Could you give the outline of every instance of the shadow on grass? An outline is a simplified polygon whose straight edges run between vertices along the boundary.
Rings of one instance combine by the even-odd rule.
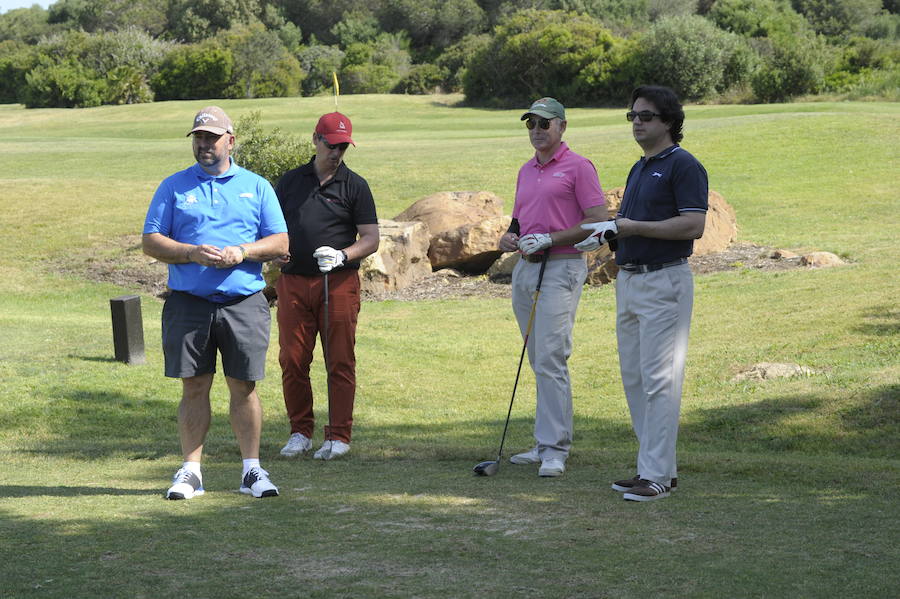
[[[870,310],[862,315],[863,323],[855,327],[858,332],[874,336],[895,336],[900,334],[900,312],[896,305],[873,306]]]
[[[107,487],[65,486],[12,485],[2,485],[0,489],[0,498],[31,497],[39,497],[43,496],[62,497],[105,495],[114,496],[137,495],[146,496],[148,491],[140,489],[131,489]]]

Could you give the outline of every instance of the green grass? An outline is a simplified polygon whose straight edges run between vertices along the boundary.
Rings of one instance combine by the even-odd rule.
[[[135,290],[88,282],[78,275],[86,253],[110,254],[103,244],[140,230],[149,197],[162,177],[192,162],[185,131],[197,101],[77,110],[25,110],[20,106],[0,106],[3,206],[0,216],[0,528],[2,597],[310,596],[321,597],[842,597],[864,591],[883,596],[895,595],[900,481],[900,362],[898,149],[900,104],[844,103],[688,107],[685,146],[705,162],[712,185],[736,208],[740,240],[778,247],[829,250],[850,259],[844,268],[771,273],[742,268],[698,278],[679,447],[680,488],[671,499],[648,505],[630,504],[608,488],[610,480],[632,473],[636,448],[620,386],[614,336],[613,288],[586,288],[578,316],[572,365],[577,437],[566,475],[558,480],[538,479],[533,468],[504,465],[494,478],[471,477],[472,465],[495,456],[521,345],[508,301],[485,299],[366,303],[361,314],[358,345],[359,391],[351,457],[333,464],[276,457],[288,433],[280,393],[275,335],[261,392],[265,413],[262,456],[283,496],[259,502],[237,494],[239,453],[227,420],[227,395],[221,379],[214,386],[214,419],[204,459],[205,496],[189,502],[165,502],[160,497],[180,459],[175,423],[179,383],[162,377],[158,301],[143,296],[147,364],[131,367],[113,361],[108,299]],[[517,167],[531,155],[519,113],[453,107],[458,97],[348,96],[340,108],[354,119],[356,147],[347,161],[371,182],[381,217],[392,217],[421,196],[444,190],[490,190],[511,204]],[[639,153],[620,110],[570,110],[569,144],[595,162],[605,189],[620,186]],[[309,134],[318,115],[334,108],[329,98],[222,101],[233,118],[260,109],[264,125]],[[525,367],[511,421],[507,451],[529,447],[534,407],[533,378]],[[817,370],[813,376],[764,382],[733,382],[736,371],[760,361],[792,361]],[[318,398],[325,390],[319,361],[313,375]]]

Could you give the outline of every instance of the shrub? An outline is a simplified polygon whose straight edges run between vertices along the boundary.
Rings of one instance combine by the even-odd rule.
[[[285,172],[308,162],[314,153],[314,149],[310,141],[305,141],[301,136],[286,134],[277,127],[268,133],[264,132],[260,123],[260,111],[253,111],[237,119],[235,129],[237,144],[233,153],[234,159],[237,164],[258,174],[274,185]]]
[[[297,59],[286,50],[276,32],[267,30],[260,22],[249,26],[239,26],[220,36],[217,41],[230,50],[234,58],[234,84],[226,92],[225,96],[249,98],[298,95],[303,74]]]
[[[341,71],[342,89],[347,94],[388,93],[396,86],[400,78],[395,71],[388,66],[374,63],[364,63],[366,64],[351,65]]]
[[[330,89],[332,85],[332,74],[340,71],[345,56],[344,52],[335,46],[313,44],[301,48],[297,55],[300,67],[306,74],[301,84],[303,95],[314,95]]]
[[[230,50],[218,46],[215,42],[208,41],[203,43],[179,46],[170,52],[162,62],[158,71],[151,79],[151,85],[159,100],[221,98],[231,83],[233,75],[234,59]]]
[[[108,86],[104,103],[111,104],[130,104],[152,102],[154,98],[152,91],[143,72],[130,65],[123,65],[114,68],[107,75]]]
[[[395,87],[393,93],[412,94],[428,94],[432,93],[440,86],[447,76],[445,69],[432,64],[426,63],[412,66],[409,72]]]
[[[0,104],[21,102],[21,91],[26,83],[26,74],[32,70],[37,63],[38,55],[34,48],[18,41],[6,40],[0,43]]]
[[[665,18],[654,24],[643,37],[640,50],[642,69],[641,80],[671,87],[685,100],[697,100],[711,97],[720,92],[747,79],[753,64],[752,53],[744,40],[737,35],[720,30],[707,19],[697,16]]]
[[[753,76],[751,80],[752,89],[758,101],[765,102],[782,102],[799,95],[817,93],[823,84],[826,57],[827,53],[824,44],[818,37],[810,35],[802,37],[790,36],[778,36],[770,40],[770,46],[763,58],[763,65]]]
[[[444,70],[446,75],[441,85],[444,90],[450,92],[462,91],[464,75],[473,56],[486,47],[491,42],[491,37],[485,33],[481,35],[469,35],[449,47],[436,59],[435,64]]]
[[[60,108],[87,107],[100,106],[107,95],[107,84],[105,80],[99,79],[96,73],[72,59],[66,59],[60,62],[55,62],[46,56],[41,56],[37,66],[26,75],[26,83],[22,91],[22,100],[27,107]]]

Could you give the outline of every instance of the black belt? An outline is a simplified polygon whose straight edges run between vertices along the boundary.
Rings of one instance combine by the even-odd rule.
[[[548,255],[548,261],[562,259],[583,259],[583,255],[580,253],[556,253]],[[533,254],[527,255],[523,254],[522,257],[525,261],[532,263],[541,263],[543,260],[543,254]]]
[[[629,264],[619,265],[619,269],[623,270],[630,273],[645,273],[659,270],[670,267],[681,265],[687,263],[687,258],[681,258],[674,261],[663,263],[642,265],[644,264]]]

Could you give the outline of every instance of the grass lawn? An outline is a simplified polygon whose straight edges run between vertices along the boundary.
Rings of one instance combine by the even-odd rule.
[[[608,483],[633,473],[636,448],[618,375],[612,286],[584,290],[571,365],[575,397],[576,441],[565,477],[540,480],[535,468],[505,464],[492,479],[471,476],[473,464],[495,457],[521,344],[508,300],[484,299],[366,303],[361,314],[357,349],[359,389],[352,452],[340,462],[279,458],[288,431],[281,398],[275,329],[262,396],[265,417],[261,459],[282,491],[277,499],[254,500],[238,493],[240,456],[229,425],[225,382],[217,379],[204,463],[205,497],[169,503],[161,497],[181,459],[175,422],[180,383],[163,377],[159,329],[161,302],[143,295],[147,364],[132,367],[113,361],[108,299],[137,290],[84,281],[65,268],[74,256],[140,230],[150,196],[161,178],[192,163],[187,127],[201,101],[78,110],[26,110],[18,105],[0,106],[0,190],[0,461],[0,597],[85,598],[282,596],[287,597],[843,597],[862,593],[891,597],[899,586],[900,489],[900,245],[900,103],[835,103],[688,107],[684,145],[707,165],[711,185],[736,208],[740,239],[774,247],[827,250],[841,255],[849,264],[835,269],[761,272],[743,268],[698,278],[679,447],[679,488],[670,499],[648,504],[624,502]],[[357,147],[348,152],[347,163],[370,181],[381,217],[391,218],[421,196],[444,190],[489,190],[501,195],[511,210],[516,170],[532,154],[518,112],[454,107],[459,97],[346,96],[339,107],[353,119]],[[571,109],[566,140],[594,161],[605,189],[620,186],[640,150],[631,138],[623,110]],[[259,109],[264,126],[310,134],[319,114],[334,110],[330,97],[221,102],[232,118]],[[530,447],[534,402],[533,377],[524,368],[507,442],[507,454]],[[736,371],[761,361],[796,362],[816,370],[812,376],[761,382],[734,382]],[[318,398],[325,394],[320,361],[312,373]]]

